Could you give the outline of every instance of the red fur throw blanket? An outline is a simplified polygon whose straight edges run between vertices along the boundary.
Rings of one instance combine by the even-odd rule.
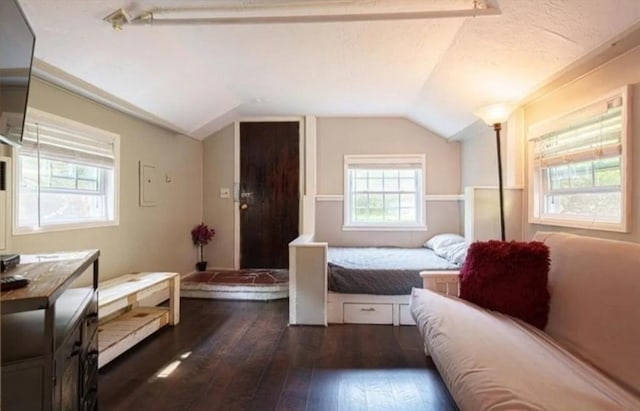
[[[541,329],[545,327],[548,317],[550,295],[547,288],[550,259],[548,246],[540,242],[514,242],[490,241],[486,242],[477,242],[470,245],[465,263],[460,273],[460,297],[482,307],[500,312],[520,319]]]

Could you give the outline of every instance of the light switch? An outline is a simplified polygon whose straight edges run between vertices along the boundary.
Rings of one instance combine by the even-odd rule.
[[[230,197],[230,189],[228,188],[220,188],[220,198],[225,199],[231,198]]]

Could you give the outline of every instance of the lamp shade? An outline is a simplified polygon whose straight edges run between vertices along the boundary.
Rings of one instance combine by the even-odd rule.
[[[506,121],[509,117],[515,106],[509,104],[505,104],[501,103],[482,107],[474,111],[474,115],[479,117],[488,125],[500,124]]]

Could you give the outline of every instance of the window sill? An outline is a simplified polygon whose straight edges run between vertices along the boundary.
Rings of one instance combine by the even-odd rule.
[[[419,226],[375,226],[369,225],[365,226],[351,225],[344,225],[342,228],[343,231],[391,231],[395,232],[410,231],[428,231],[427,225]]]
[[[109,222],[97,222],[85,223],[48,226],[37,228],[32,228],[22,227],[20,228],[14,227],[13,234],[17,236],[20,235],[41,234],[55,232],[71,231],[75,230],[90,229],[110,227],[114,227],[119,225],[119,221],[111,221]]]
[[[624,223],[611,223],[575,220],[569,220],[554,218],[550,218],[530,218],[529,221],[530,224],[553,226],[572,228],[590,230],[599,231],[622,232],[628,232],[628,229]]]

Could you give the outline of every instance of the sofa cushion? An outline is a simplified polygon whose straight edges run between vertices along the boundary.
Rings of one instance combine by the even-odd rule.
[[[460,297],[482,307],[513,316],[542,329],[546,325],[549,306],[549,294],[547,290],[549,263],[549,250],[542,242],[514,242],[489,241],[472,243],[469,248],[465,263],[460,273]]]
[[[525,323],[502,314],[482,309],[461,299],[445,296],[428,290],[414,289],[410,301],[410,309],[425,342],[426,347],[453,397],[461,410],[629,410],[640,409],[640,399],[622,388],[606,377],[595,368],[556,343],[543,332]]]
[[[550,248],[551,266],[549,276],[549,291],[551,295],[549,318],[545,331],[566,348],[586,359],[640,396],[640,244],[592,238],[561,233],[539,232],[532,239],[545,242]]]

